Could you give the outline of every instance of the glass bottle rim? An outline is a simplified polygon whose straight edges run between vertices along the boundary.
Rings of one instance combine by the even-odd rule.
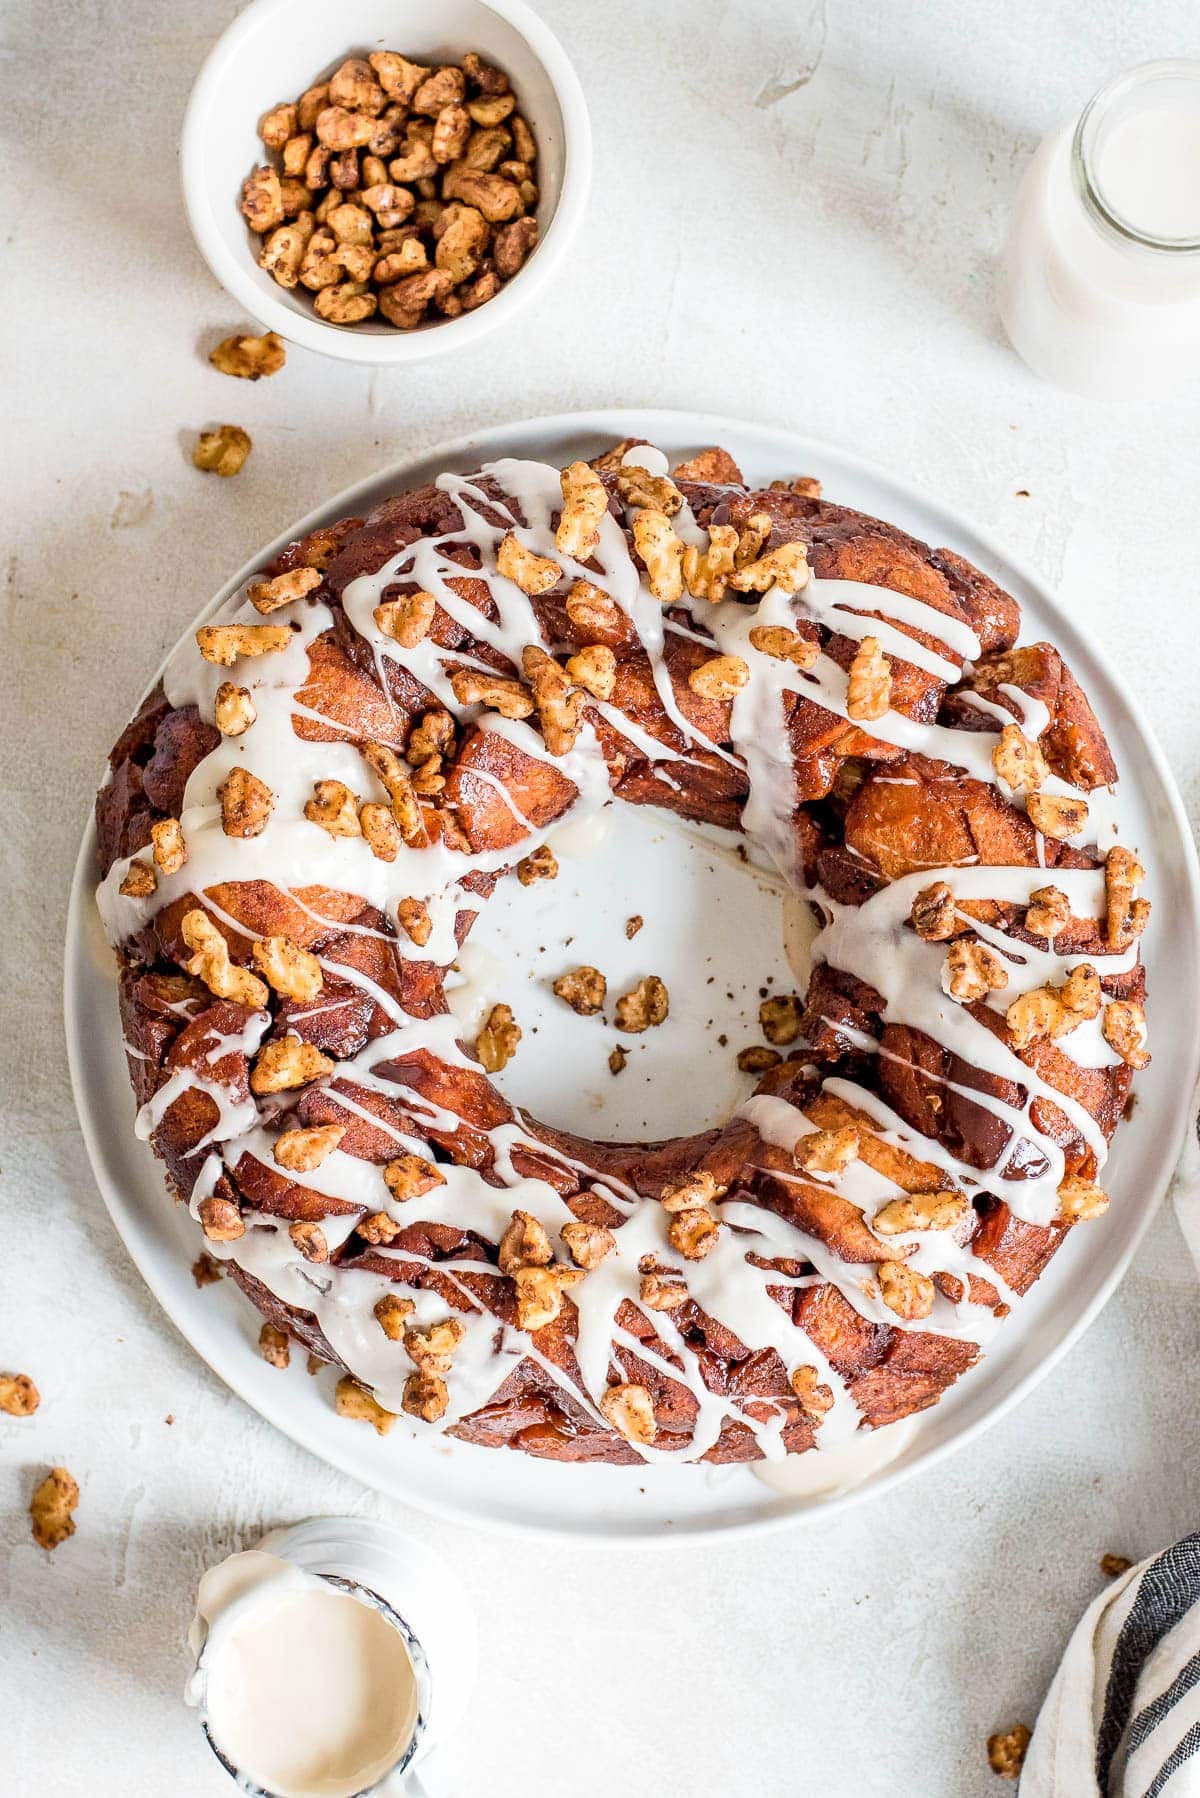
[[[1095,175],[1094,156],[1098,132],[1113,105],[1140,86],[1171,77],[1191,78],[1200,94],[1200,58],[1165,58],[1141,64],[1122,73],[1099,89],[1087,103],[1076,125],[1071,146],[1072,181],[1089,215],[1098,226],[1127,243],[1142,249],[1177,255],[1200,254],[1200,233],[1183,236],[1160,236],[1140,228],[1121,215],[1107,200]]]

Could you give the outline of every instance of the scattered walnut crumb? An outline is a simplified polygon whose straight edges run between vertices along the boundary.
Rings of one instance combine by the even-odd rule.
[[[201,433],[192,456],[193,463],[198,469],[227,478],[239,473],[251,451],[252,441],[245,429],[224,423],[215,430]]]
[[[127,871],[119,886],[120,895],[139,899],[149,897],[156,891],[158,882],[155,868],[149,863],[135,857],[129,864]]]
[[[644,978],[630,991],[617,999],[615,1011],[617,1029],[629,1033],[640,1033],[651,1027],[657,1027],[665,1021],[669,1013],[669,992],[663,981],[656,974]]]
[[[645,919],[639,914],[635,914],[626,919],[624,928],[627,939],[633,939],[643,927]]]
[[[370,1423],[379,1435],[385,1436],[398,1420],[397,1415],[384,1409],[370,1392],[363,1387],[350,1375],[345,1375],[338,1380],[335,1392],[335,1409],[340,1416]]]
[[[742,1073],[759,1074],[779,1065],[782,1059],[777,1050],[760,1045],[751,1045],[738,1052],[735,1063]]]
[[[275,374],[285,366],[286,350],[282,338],[274,331],[261,336],[234,335],[225,339],[210,352],[209,361],[216,370],[226,375],[255,381]]]
[[[759,1021],[764,1034],[770,1044],[776,1047],[785,1047],[795,1042],[800,1035],[802,1015],[802,1003],[797,993],[770,997],[762,1002],[759,1009]]]
[[[75,1533],[76,1524],[72,1514],[79,1503],[79,1488],[74,1478],[65,1467],[55,1466],[34,1491],[30,1503],[33,1536],[38,1545],[48,1551],[55,1549]]]
[[[436,1374],[419,1370],[408,1376],[405,1384],[402,1403],[405,1413],[417,1417],[430,1424],[438,1422],[447,1410],[449,1401],[448,1390],[444,1380]]]
[[[290,1338],[286,1332],[269,1323],[263,1323],[258,1340],[259,1352],[262,1358],[274,1367],[281,1369],[287,1368],[290,1363]]]
[[[1092,1181],[1080,1175],[1069,1175],[1058,1185],[1058,1221],[1065,1223],[1074,1223],[1093,1219],[1104,1214],[1110,1205],[1109,1197],[1103,1189]]]
[[[558,876],[559,866],[556,858],[548,845],[542,844],[517,863],[516,870],[518,881],[524,886],[529,886],[540,880],[554,879]]]
[[[33,1415],[40,1403],[40,1394],[32,1379],[27,1374],[0,1374],[0,1411],[12,1417],[27,1417]]]
[[[214,702],[214,721],[223,735],[234,737],[242,735],[256,720],[257,713],[248,689],[229,682],[223,682],[217,689]]]
[[[601,1011],[606,998],[607,986],[605,976],[597,969],[588,965],[582,965],[556,978],[553,982],[553,992],[580,1016],[594,1016]]]
[[[309,1352],[306,1361],[306,1373],[310,1376],[316,1376],[326,1364],[321,1357]]]
[[[995,1734],[988,1738],[987,1745],[988,1764],[992,1772],[1007,1780],[1016,1781],[1020,1776],[1032,1732],[1024,1725],[1019,1723],[1008,1732]]]
[[[515,1055],[522,1033],[520,1026],[516,1023],[511,1008],[505,1003],[494,1005],[476,1040],[475,1051],[485,1071],[491,1074],[502,1070]]]
[[[609,1073],[615,1076],[621,1073],[627,1065],[628,1057],[624,1048],[618,1044],[610,1051],[608,1058]]]
[[[221,1263],[203,1252],[191,1266],[191,1271],[194,1282],[198,1289],[217,1282],[223,1277],[223,1269]]]
[[[1115,1579],[1129,1570],[1133,1564],[1131,1559],[1122,1555],[1110,1553],[1105,1553],[1101,1558],[1099,1563],[1100,1569],[1107,1579]]]

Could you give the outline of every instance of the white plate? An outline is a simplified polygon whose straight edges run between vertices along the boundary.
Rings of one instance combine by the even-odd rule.
[[[1121,834],[1145,859],[1156,914],[1146,943],[1155,1064],[1139,1082],[1137,1106],[1117,1141],[1104,1181],[1115,1197],[1109,1216],[1074,1234],[978,1366],[907,1434],[879,1433],[876,1450],[890,1434],[902,1452],[846,1491],[803,1497],[771,1490],[748,1469],[565,1467],[455,1442],[412,1439],[397,1429],[385,1440],[336,1416],[330,1402],[330,1375],[306,1378],[299,1354],[284,1375],[256,1354],[257,1314],[229,1283],[198,1292],[189,1270],[201,1244],[184,1208],[169,1202],[152,1152],[132,1136],[133,1104],[121,1048],[112,962],[93,910],[95,830],[85,832],[72,892],[66,949],[65,998],[69,1058],[81,1124],[100,1190],[135,1263],[172,1320],[219,1375],[260,1413],[317,1455],[376,1489],[440,1515],[502,1530],[547,1531],[595,1542],[649,1543],[760,1530],[831,1512],[880,1493],[969,1440],[1031,1389],[1092,1321],[1121,1278],[1168,1184],[1183,1138],[1200,1063],[1196,1018],[1200,993],[1200,882],[1190,832],[1170,774],[1145,722],[1111,667],[1038,581],[955,513],[853,455],[788,433],[698,413],[611,411],[541,418],[463,438],[393,467],[344,493],[293,526],[234,577],[208,611],[289,540],[447,468],[466,470],[498,455],[527,455],[563,464],[625,435],[645,436],[674,456],[717,442],[733,452],[752,484],[800,472],[818,474],[831,498],[894,522],[928,542],[952,547],[993,576],[1023,604],[1025,641],[1043,633],[1064,652],[1098,711],[1121,771]],[[615,850],[570,867],[574,888],[592,904],[612,954],[612,920],[644,911],[643,955],[666,956],[695,895],[727,892],[728,869],[709,876],[703,849],[663,851],[658,825],[624,808]],[[532,1092],[515,1062],[507,1084],[550,1119],[600,1134],[641,1133],[635,1113],[646,1088],[640,1063],[614,1081],[600,1063],[613,1039],[596,1023],[597,1037],[573,1036],[570,1067],[556,1092],[556,1060],[540,1046],[525,1065]],[[740,942],[758,941],[720,1024],[756,1009],[759,966],[778,954],[776,900],[741,876],[736,928],[714,930],[723,983]],[[553,974],[591,944],[569,946],[528,924],[506,945],[503,909],[478,927],[493,949],[507,947],[523,979],[544,945],[539,975]],[[687,1065],[687,1092],[665,1028],[656,1047],[654,1130],[667,1127],[663,1093],[680,1092],[677,1129],[698,1123],[694,1066]],[[682,871],[671,896],[663,872],[676,856]],[[553,925],[542,888],[536,917]]]

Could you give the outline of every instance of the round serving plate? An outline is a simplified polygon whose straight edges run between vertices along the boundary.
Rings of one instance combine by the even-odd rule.
[[[969,1441],[1042,1379],[1096,1316],[1124,1273],[1168,1185],[1183,1139],[1200,1062],[1200,877],[1189,829],[1175,786],[1145,721],[1103,655],[1036,577],[950,508],[846,451],[777,429],[695,413],[620,409],[540,418],[468,436],[401,462],[357,485],[291,526],[232,579],[203,617],[291,539],[443,472],[511,454],[564,465],[630,435],[650,439],[676,460],[712,443],[728,448],[753,486],[800,473],[820,476],[828,496],[967,556],[1021,601],[1025,642],[1044,635],[1061,649],[1095,705],[1120,769],[1120,834],[1145,860],[1156,914],[1145,944],[1157,1061],[1138,1082],[1138,1102],[1116,1141],[1104,1180],[1115,1201],[1106,1217],[1073,1234],[1016,1314],[997,1334],[985,1359],[915,1425],[877,1433],[845,1485],[831,1491],[777,1491],[748,1468],[570,1466],[394,1430],[385,1440],[334,1413],[331,1372],[306,1378],[300,1354],[283,1373],[257,1354],[258,1315],[230,1282],[198,1291],[189,1272],[201,1241],[184,1207],[169,1201],[151,1148],[137,1141],[117,1010],[113,960],[94,913],[95,833],[88,825],[75,871],[64,960],[68,1055],[81,1125],[100,1191],[135,1264],[172,1320],[219,1376],[264,1417],[324,1460],[380,1491],[440,1516],[498,1530],[553,1533],[592,1543],[649,1544],[756,1532],[831,1513],[880,1494]],[[531,910],[497,896],[475,927],[486,966],[526,985],[519,1000],[528,1042],[503,1081],[538,1116],[601,1137],[696,1129],[735,1097],[727,1069],[739,1042],[752,1039],[760,986],[791,983],[780,945],[777,893],[731,865],[722,846],[673,833],[654,815],[623,806],[613,834],[602,846],[569,844],[560,881],[529,889]],[[680,1030],[662,1029],[617,1080],[606,1066],[615,1038],[599,1024],[589,1039],[573,1013],[561,1057],[553,1037],[566,1009],[544,1005],[547,977],[589,957],[614,977],[658,971],[681,993]],[[647,922],[635,939],[624,937],[623,920],[640,911]],[[702,994],[683,1001],[683,969]],[[797,1458],[819,1471],[822,1455]]]

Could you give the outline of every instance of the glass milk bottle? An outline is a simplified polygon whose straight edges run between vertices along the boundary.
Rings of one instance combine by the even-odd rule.
[[[1173,390],[1200,372],[1200,60],[1150,62],[1119,77],[1094,96],[1074,125],[1066,123],[1042,142],[1022,183],[999,271],[997,302],[1012,344],[1033,370],[1054,383],[1094,397],[1127,398]]]

